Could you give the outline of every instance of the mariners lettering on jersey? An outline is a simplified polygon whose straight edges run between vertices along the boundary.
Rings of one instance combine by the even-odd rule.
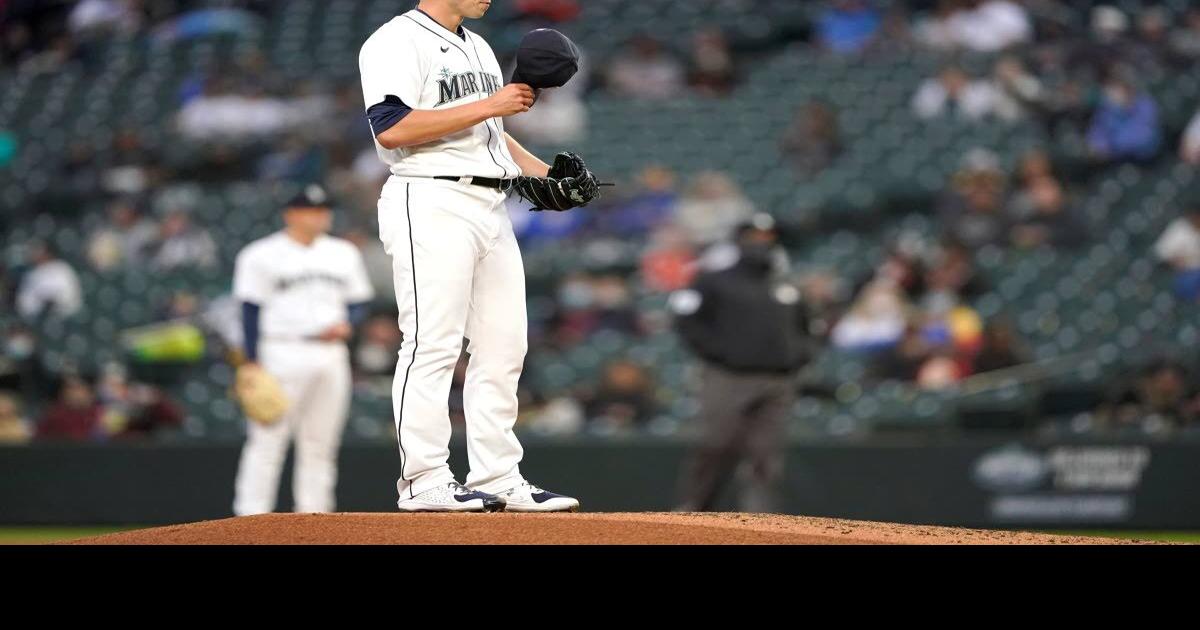
[[[334,285],[340,288],[345,287],[348,283],[346,278],[330,273],[312,272],[286,277],[276,278],[275,285],[278,291],[286,291],[294,287],[323,282]]]
[[[469,72],[454,74],[447,68],[442,68],[438,75],[439,95],[439,106],[476,94],[482,91],[489,95],[498,91],[502,83],[501,79],[497,76],[481,72]]]

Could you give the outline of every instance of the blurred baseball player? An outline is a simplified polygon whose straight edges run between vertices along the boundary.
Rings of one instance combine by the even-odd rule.
[[[501,69],[488,43],[462,26],[464,18],[482,18],[491,4],[486,0],[423,0],[416,9],[398,16],[377,30],[361,47],[360,66],[366,108],[380,157],[392,170],[379,201],[380,238],[393,259],[400,328],[405,333],[392,394],[401,462],[398,508],[405,511],[573,511],[579,508],[577,499],[548,492],[528,482],[518,470],[524,452],[513,431],[517,415],[517,386],[527,347],[527,323],[523,263],[504,204],[507,192],[513,189],[541,209],[564,210],[587,204],[597,196],[597,182],[577,155],[558,154],[552,167],[531,154],[505,132],[502,118],[530,110],[538,88],[562,86],[578,69],[578,50],[562,35],[547,28],[532,32],[522,44],[513,84],[504,85]],[[451,433],[447,395],[465,336],[470,357],[464,396],[470,471],[464,485],[457,482],[447,463]]]
[[[280,474],[291,438],[297,439],[293,491],[296,512],[328,512],[334,510],[338,450],[348,411],[351,383],[348,346],[353,324],[362,320],[373,293],[360,252],[350,242],[327,235],[333,221],[329,200],[323,188],[310,184],[291,200],[283,210],[285,229],[247,245],[236,258],[234,296],[243,306],[244,352],[248,363],[238,371],[239,388],[255,392],[277,380],[283,399],[275,411],[261,414],[248,407],[246,393],[241,395],[250,420],[236,480],[234,510],[238,516],[274,511]]]

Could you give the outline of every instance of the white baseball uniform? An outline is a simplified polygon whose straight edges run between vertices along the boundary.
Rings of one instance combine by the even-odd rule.
[[[455,479],[447,463],[451,433],[447,402],[454,369],[466,336],[470,358],[464,393],[470,471],[466,485],[493,494],[523,483],[518,466],[524,452],[513,431],[517,415],[517,387],[527,347],[527,330],[524,268],[505,204],[506,195],[497,189],[431,178],[436,176],[514,178],[522,173],[507,149],[501,119],[494,118],[434,142],[390,151],[377,144],[378,153],[392,172],[379,201],[380,238],[392,258],[403,343],[392,393],[401,459],[400,496],[403,500]],[[502,71],[489,45],[471,31],[450,32],[420,10],[412,10],[395,18],[376,31],[361,48],[360,65],[366,108],[396,98],[414,110],[444,109],[484,99],[503,86]]]
[[[347,240],[321,235],[307,247],[281,231],[247,245],[236,258],[234,295],[238,300],[259,305],[258,363],[279,381],[291,404],[281,421],[269,426],[249,421],[247,440],[242,452],[235,487],[234,513],[240,516],[274,511],[280,474],[292,436],[297,439],[293,491],[296,512],[328,512],[334,509],[338,450],[347,417],[351,383],[348,346],[343,342],[324,342],[314,338],[335,324],[348,321],[348,306],[370,301],[374,294],[359,250]]]

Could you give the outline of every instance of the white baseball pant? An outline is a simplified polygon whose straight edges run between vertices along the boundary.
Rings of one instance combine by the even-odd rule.
[[[528,344],[524,270],[519,249],[505,206],[505,194],[483,187],[433,179],[392,177],[383,189],[379,205],[380,238],[392,258],[400,327],[404,335],[393,390],[393,402],[401,462],[401,476],[396,485],[402,499],[455,480],[448,463],[451,428],[447,404],[453,373],[466,336],[470,358],[464,388],[469,473],[465,482],[469,487],[494,494],[524,482],[518,468],[524,452],[513,430],[517,416],[517,386]]]
[[[307,341],[264,341],[259,345],[259,360],[264,369],[277,378],[290,403],[288,411],[277,423],[267,426],[248,420],[247,439],[242,451],[235,487],[234,513],[239,516],[271,512],[275,510],[281,472],[292,437],[296,443],[293,480],[293,494],[296,513],[329,512],[334,511],[338,452],[347,418],[350,398],[351,378],[348,349],[345,344]]]

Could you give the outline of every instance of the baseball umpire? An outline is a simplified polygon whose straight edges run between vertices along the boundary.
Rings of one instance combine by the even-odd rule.
[[[810,353],[805,311],[798,288],[780,279],[775,262],[778,249],[774,223],[769,215],[759,214],[736,230],[737,262],[727,269],[702,273],[690,288],[672,294],[670,302],[680,337],[701,360],[700,439],[685,466],[681,479],[679,511],[712,511],[728,478],[739,472],[746,482],[740,495],[741,510],[766,513],[774,508],[774,487],[782,476],[786,419],[794,402],[797,370],[805,364]]]

